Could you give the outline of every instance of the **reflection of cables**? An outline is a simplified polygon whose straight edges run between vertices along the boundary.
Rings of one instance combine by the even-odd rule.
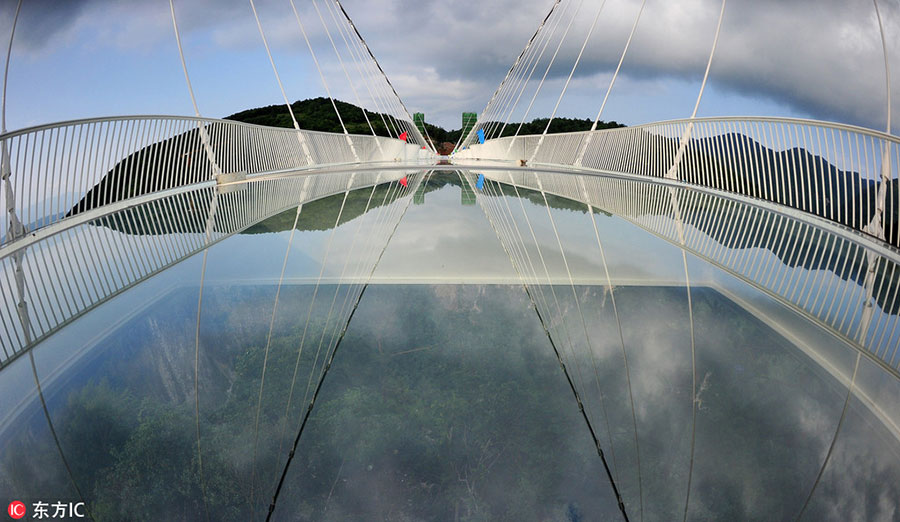
[[[209,510],[205,482],[203,472],[202,459],[199,392],[199,368],[200,334],[203,294],[209,248],[218,204],[218,193],[214,190],[206,225],[205,241],[206,245],[203,252],[198,298],[195,335],[194,388],[197,449],[197,464],[202,497],[206,519],[209,520]]]
[[[253,512],[256,473],[256,463],[258,451],[259,423],[269,353],[274,325],[280,294],[292,244],[300,214],[303,206],[303,196],[301,196],[301,202],[297,207],[293,224],[291,230],[275,295],[270,323],[265,346],[262,372],[259,389],[257,407],[254,424],[254,439],[251,480],[250,488],[251,517]],[[310,178],[306,178],[307,184]]]
[[[585,319],[577,293],[574,286],[574,282],[560,237],[542,184],[539,177],[535,176],[540,190],[552,229],[557,242],[572,292],[573,297],[581,321],[582,327],[591,361],[594,375],[597,386],[598,397],[606,426],[607,433],[610,444],[610,451],[612,458],[614,470],[618,478],[618,472],[614,446],[612,441],[610,424],[603,398],[603,394],[600,388],[599,375],[599,369],[597,365],[592,341],[588,332]]]
[[[290,415],[290,410],[293,399],[293,395],[300,366],[300,362],[308,329],[308,323],[304,328],[301,338],[296,361],[291,380],[291,384],[285,408],[284,417],[287,421]],[[383,208],[387,201],[400,192],[400,184],[392,182],[388,185],[382,205]],[[279,448],[277,454],[280,455],[282,450],[287,427],[286,421],[278,438],[279,442]],[[318,293],[318,287],[321,281],[322,273],[321,271],[315,287],[310,305],[310,314]],[[332,233],[329,237],[324,256],[326,257],[330,249],[331,237],[335,231],[332,229]],[[272,472],[277,474],[278,470],[278,463],[276,462]],[[389,222],[393,214],[388,213],[389,217],[385,219],[385,222]],[[336,220],[334,228],[338,226],[340,221],[340,217]],[[373,230],[377,229],[377,218],[376,223],[373,227]],[[323,257],[323,266],[322,270],[324,270],[325,258]],[[383,211],[378,214],[380,216],[386,212]],[[306,397],[302,400],[305,404]],[[315,361],[318,362],[318,355]]]
[[[686,287],[691,345],[692,389],[692,421],[690,454],[686,498],[683,518],[686,522],[688,512],[694,462],[697,412],[698,410],[696,390],[696,378],[695,337],[691,290],[685,246],[684,224],[678,198],[674,188],[669,187],[670,200],[682,255]]]
[[[545,320],[523,275],[519,270],[518,266],[505,243],[501,239],[501,246],[509,257],[523,285],[525,291],[537,315],[542,328],[547,336],[554,353],[578,405],[579,410],[587,426],[594,445],[600,458],[614,493],[619,508],[625,521],[629,520],[622,498],[594,428],[586,410],[584,404],[559,350],[550,332],[550,327]],[[501,234],[482,202],[481,206],[489,223],[500,238]],[[469,184],[470,188],[475,191],[468,179],[460,175],[464,182]],[[481,201],[481,197],[476,199]]]
[[[560,336],[566,341],[571,355],[567,355],[565,348],[561,352],[564,362],[569,361],[577,370],[575,376],[583,389],[585,380],[581,370],[581,366],[577,363],[575,345],[568,323],[565,319],[566,314],[560,304],[560,300],[556,293],[546,260],[543,254],[533,226],[525,208],[522,198],[515,184],[512,184],[514,190],[537,252],[555,307],[556,314],[554,319],[553,309],[543,291],[540,280],[525,247],[523,238],[519,232],[515,220],[509,219],[518,234],[518,241],[522,246],[534,277],[534,285],[542,299],[545,308],[550,319],[546,325],[552,336],[554,328],[561,331]],[[495,211],[496,217],[495,230],[501,242],[508,241],[511,247],[517,244],[508,226],[506,235],[501,232],[506,216],[512,216],[512,212],[505,197],[502,197],[502,189],[492,193],[491,189],[495,184],[487,183],[484,188],[484,193],[492,195],[506,203],[506,212],[501,208]],[[489,199],[483,198],[479,200],[483,210],[487,213],[490,206]],[[615,455],[613,450],[613,469],[617,477]],[[589,419],[594,417],[589,404],[587,414]],[[612,449],[611,431],[607,429],[609,444]],[[605,420],[607,418],[601,395],[601,405]],[[516,261],[510,257],[515,269]],[[496,182],[497,188],[501,186]]]
[[[341,281],[344,281],[351,258],[355,258],[349,254],[354,252],[364,223],[362,219],[354,232],[350,246],[347,251],[342,269],[338,279],[339,283],[335,290],[330,308],[327,316],[331,317],[340,289]],[[351,296],[357,289],[356,284],[352,282],[348,284],[346,292],[337,317],[343,317]],[[375,183],[372,188],[367,199],[366,205],[363,211],[363,216],[368,212],[373,198],[377,189],[381,174],[379,173]],[[326,346],[331,346],[336,343],[336,339],[339,334],[339,327],[340,323],[336,321],[334,330]],[[371,252],[366,244],[363,248],[362,253],[354,257],[365,260]],[[320,346],[324,339],[328,328],[326,321],[320,340]],[[374,221],[373,226],[373,231],[378,225],[377,216]],[[355,274],[351,280],[356,279],[361,280],[360,274]],[[358,265],[362,269],[366,268],[361,261]],[[402,185],[397,183],[398,195]]]
[[[315,370],[318,365],[319,358],[323,345],[326,349],[323,359],[323,364],[319,373],[320,380],[325,372],[325,360],[328,359],[328,354],[331,349],[333,339],[329,340],[329,344],[325,345],[323,341],[328,329],[328,325],[331,320],[334,305],[341,286],[340,280],[343,280],[343,269],[337,285],[331,307],[326,317],[314,360],[309,375],[307,384],[301,404],[305,404],[310,395],[310,391],[313,387]],[[400,193],[402,185],[398,182],[395,186],[398,195]],[[338,317],[342,317],[344,312],[343,306]],[[386,240],[385,247],[390,238],[393,235],[393,231]],[[348,296],[350,293],[351,283],[348,287]],[[373,265],[372,271],[375,270]],[[377,260],[375,264],[377,267]]]
[[[575,345],[568,323],[565,319],[566,314],[560,307],[559,303],[549,271],[531,222],[525,209],[523,201],[516,185],[511,177],[510,181],[519,203],[537,250],[552,297],[556,305],[557,320],[563,325],[563,333],[567,341],[571,355],[563,358],[573,361],[577,371],[575,375],[583,389],[586,389],[584,376],[581,371],[581,365],[577,363]],[[573,297],[582,322],[582,327],[588,347],[601,410],[606,429],[612,462],[613,475],[618,479],[617,459],[614,447],[608,415],[599,380],[599,373],[592,344],[586,328],[580,302],[575,291],[567,261],[561,245],[552,215],[548,216],[559,246],[563,261],[566,266]],[[553,334],[553,311],[544,296],[544,305],[551,320],[548,323],[548,330]],[[506,213],[501,209],[497,212],[499,220],[503,219],[507,213],[511,215],[511,210],[507,202]],[[535,277],[536,287],[543,298],[543,291],[539,285],[540,281]],[[587,413],[589,418],[593,418],[594,414],[589,403]],[[544,205],[549,211],[549,206],[545,195],[543,196]],[[485,193],[489,193],[492,185],[488,184]],[[519,242],[523,241],[519,234]],[[502,200],[508,202],[505,196]],[[512,220],[514,226],[516,221]]]
[[[324,273],[335,232],[339,225],[350,189],[352,182],[352,177],[350,182],[345,189],[341,205],[326,244],[320,269],[310,302],[304,327],[301,337],[294,369],[285,409],[285,417],[287,420],[292,401],[301,359],[315,303]]]
[[[625,372],[629,395],[633,424],[638,480],[640,507],[640,517],[643,521],[643,501],[642,478],[639,443],[633,394],[623,332],[617,307],[615,295],[604,250],[601,242],[598,228],[596,222],[593,208],[589,202],[587,191],[584,181],[584,177],[579,177],[590,217],[600,253],[603,265],[610,297],[621,345]]]
[[[198,464],[203,503],[207,520],[209,520],[209,511],[207,503],[207,496],[203,476],[200,425],[199,400],[199,370],[200,324],[202,308],[203,290],[207,263],[208,251],[208,247],[203,251],[199,293],[198,298],[197,314],[195,336],[194,386],[196,431]]]
[[[583,403],[565,364],[563,363],[558,350],[540,312],[530,293],[526,285],[526,292],[531,300],[539,320],[556,355],[562,370],[573,394],[578,404],[579,409],[583,417],[588,428],[594,444],[614,492],[618,506],[626,522],[629,520],[625,508],[623,500],[610,469],[595,431],[584,407]]]
[[[829,461],[836,443],[839,433],[844,422],[851,398],[853,394],[853,390],[860,362],[861,354],[857,352],[857,356],[850,384],[848,388],[848,393],[831,443],[812,487],[796,519],[800,520],[808,506],[811,499],[816,490]]]
[[[95,520],[88,507],[88,504],[84,502],[84,498],[76,481],[74,475],[61,447],[57,433],[52,422],[39,379],[32,349],[28,353],[34,379],[44,415],[46,420],[52,437],[70,480],[77,493],[80,500],[86,507],[88,517],[92,520]]]
[[[391,233],[387,238],[382,249],[371,270],[352,308],[330,355],[326,354],[326,361],[302,420],[282,472],[267,513],[266,520],[271,520],[277,501],[298,446],[301,437],[322,387],[325,378],[334,360],[335,355],[345,336],[346,332],[373,275],[401,221],[412,200],[410,196]]]
[[[690,456],[687,490],[684,513],[684,521],[687,517],[691,487],[695,448],[696,420],[698,408],[696,394],[696,382],[695,339],[691,291],[686,256],[683,240],[681,249],[685,274],[690,329],[691,345],[692,379],[692,422]]]

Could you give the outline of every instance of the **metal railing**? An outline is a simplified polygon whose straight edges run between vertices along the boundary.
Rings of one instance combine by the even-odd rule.
[[[600,176],[586,176],[521,169],[513,171],[484,171],[487,179],[580,202],[621,217],[719,267],[762,290],[787,306],[829,329],[840,337],[862,348],[896,375],[900,372],[900,257],[888,247],[877,248],[875,242],[846,237],[837,226],[827,230],[810,220],[797,219],[767,208],[741,203],[706,191],[629,179]]]
[[[25,350],[94,308],[154,275],[210,246],[274,215],[302,204],[336,194],[381,184],[396,183],[406,171],[375,171],[327,173],[260,179],[220,188],[208,183],[156,197],[63,230],[0,259],[0,369]]]
[[[897,186],[900,167],[900,137],[855,126],[798,119],[733,117],[676,120],[616,129],[546,135],[537,151],[540,136],[506,137],[471,146],[457,154],[460,159],[531,160],[535,164],[559,165],[652,177],[665,177],[764,200],[798,209],[869,234],[895,246],[900,246],[900,191]]]
[[[212,180],[215,172],[257,174],[335,164],[402,160],[406,162],[419,157],[419,147],[394,139],[267,127],[226,120],[173,116],[124,116],[78,120],[38,126],[0,135],[2,154],[2,187],[0,191],[0,206],[3,217],[0,227],[0,248],[23,236],[83,211],[146,194]]]

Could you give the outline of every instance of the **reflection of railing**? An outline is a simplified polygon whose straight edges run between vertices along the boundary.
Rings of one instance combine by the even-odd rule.
[[[897,256],[886,247],[877,247],[867,240],[861,241],[846,237],[838,230],[828,231],[810,222],[788,217],[781,213],[723,198],[708,192],[618,178],[538,172],[524,170],[503,172],[485,171],[485,177],[502,183],[544,192],[587,204],[621,217],[709,261],[766,292],[800,313],[827,327],[841,337],[861,347],[895,372],[900,372],[900,265]]]
[[[314,174],[263,179],[218,189],[211,183],[151,199],[92,221],[63,230],[0,260],[0,369],[24,350],[93,308],[170,266],[215,243],[283,211],[303,203],[346,191],[393,181],[391,194],[397,196],[398,179],[404,176],[404,171]],[[210,211],[214,200],[216,211]]]
[[[220,172],[254,174],[331,164],[415,159],[419,148],[390,138],[338,134],[258,126],[234,121],[172,116],[124,116],[57,123],[7,133],[1,136],[3,184],[0,194],[3,218],[0,228],[0,246],[80,211],[170,188],[178,188],[214,179],[214,161]],[[208,139],[209,151],[205,150],[203,139]]]
[[[489,141],[459,152],[457,157],[477,159],[530,160],[535,163],[573,166],[619,173],[670,178],[766,200],[799,209],[870,234],[900,247],[900,191],[897,186],[900,166],[900,137],[858,127],[807,120],[771,118],[700,118],[692,120],[677,120],[616,129],[547,135],[537,151],[540,136],[507,137]]]

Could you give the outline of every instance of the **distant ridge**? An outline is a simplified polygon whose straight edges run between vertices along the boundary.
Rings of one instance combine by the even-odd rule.
[[[329,98],[318,97],[292,103],[291,107],[301,129],[317,131],[341,133],[343,130]],[[396,135],[391,118],[384,114],[365,110],[353,104],[339,100],[334,100],[349,134],[370,135],[371,131],[365,117],[367,115],[376,134],[380,136]],[[244,110],[228,116],[225,119],[266,126],[292,128],[293,124],[286,106],[282,104],[278,104]],[[437,149],[442,149],[441,145],[449,143],[450,150],[438,150],[443,153],[449,153],[460,138],[461,128],[450,130],[425,122],[426,139],[430,139]],[[593,120],[573,118],[554,118],[547,133],[555,133],[585,131],[591,128]],[[522,125],[519,135],[543,133],[549,118],[537,118]],[[510,122],[504,126],[503,122],[485,122],[505,137],[515,134],[520,122]],[[608,122],[600,121],[597,128],[602,129],[625,127],[614,121]],[[385,125],[385,121],[391,129],[390,135]]]

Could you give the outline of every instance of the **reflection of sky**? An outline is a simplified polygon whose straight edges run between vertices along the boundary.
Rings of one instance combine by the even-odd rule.
[[[691,310],[687,307],[681,251],[617,217],[595,216],[613,282],[630,373],[625,374],[622,348],[593,228],[586,213],[553,208],[551,212],[573,279],[602,284],[575,288],[586,324],[581,323],[546,207],[505,197],[522,231],[530,222],[557,286],[531,289],[547,301],[560,300],[560,311],[538,303],[571,370],[602,444],[606,445],[630,513],[637,509],[641,493],[647,519],[670,519],[684,509],[690,460],[692,378],[689,310],[693,312],[697,387],[699,393],[689,515],[696,518],[795,518],[819,471],[836,426],[847,390],[790,342],[706,286],[693,285]],[[193,358],[193,314],[173,319],[160,310],[175,301],[154,301],[162,285],[187,285],[186,310],[196,305],[193,289],[200,281],[199,255],[99,307],[48,340],[34,352],[45,390],[62,402],[72,381],[65,370],[88,362],[66,360],[96,339],[113,353],[126,349],[149,354],[131,361],[133,370],[156,371],[164,363],[173,367],[158,378],[182,380],[169,386],[173,402],[190,399]],[[461,206],[459,187],[449,186],[425,195],[425,206],[411,205],[390,242],[375,275],[379,282],[437,280],[459,281],[477,276],[515,282],[515,274],[480,206]],[[413,311],[399,288],[386,286],[367,294],[351,327],[357,343],[376,338],[388,345],[415,345],[410,324],[422,322],[436,339],[477,338],[478,332],[495,326],[488,319],[510,318],[505,327],[534,341],[534,350],[550,350],[522,296],[507,299],[500,290],[473,292],[455,285],[439,285],[426,290]],[[212,357],[216,349],[259,349],[269,321],[274,287],[257,291],[250,282],[277,282],[290,231],[276,233],[234,236],[210,248],[207,264],[208,290],[202,318],[204,357]],[[898,443],[866,407],[853,400],[831,460],[807,512],[809,519],[889,519],[896,516]],[[384,216],[374,211],[330,231],[296,232],[285,277],[292,283],[314,281],[330,240],[325,277],[338,275],[357,249],[381,250],[369,228]],[[859,377],[874,401],[884,403],[886,416],[896,418],[896,382],[870,366]],[[274,330],[285,337],[305,318],[304,286],[284,294]],[[757,301],[772,300],[695,258],[689,258],[692,279],[719,280],[732,292]],[[25,357],[6,370],[0,384],[5,397],[19,397],[33,390]],[[817,349],[833,355],[843,369],[854,353],[836,340],[820,334]],[[204,400],[215,404],[222,376],[213,372],[202,375]],[[47,444],[48,436],[35,401],[25,405],[39,428],[30,444]],[[462,312],[484,324],[463,326],[438,319]],[[314,314],[324,316],[335,292],[324,286]],[[624,282],[652,273],[664,284],[635,287]],[[469,357],[477,343],[455,352],[441,351],[441,357]],[[126,341],[125,331],[142,332],[152,324],[151,337]],[[0,419],[6,419],[23,401],[4,401]],[[248,466],[245,452],[230,456],[239,468]],[[490,344],[485,351],[523,348]],[[629,380],[635,408],[633,422],[628,392]],[[244,282],[244,294],[227,286]],[[93,368],[102,368],[107,356],[99,356]],[[227,377],[229,360],[220,370]]]
[[[789,518],[800,506],[796,503],[808,490],[833,433],[843,398],[828,376],[797,355],[794,349],[760,324],[745,317],[733,328],[738,310],[709,290],[695,289],[694,298],[698,378],[706,382],[698,412],[691,513],[698,518],[718,517],[726,507],[738,518]],[[474,358],[492,361],[499,373],[504,365],[515,365],[521,351],[534,351],[540,362],[556,370],[551,350],[520,292],[496,287],[479,288],[442,285],[399,291],[400,287],[379,285],[366,295],[348,334],[348,341],[335,363],[335,381],[354,380],[341,368],[357,351],[384,349],[386,354],[433,345],[420,355],[423,365],[436,367]],[[615,291],[624,333],[637,415],[645,515],[650,519],[670,519],[683,509],[689,459],[691,383],[690,352],[684,295],[679,288],[621,287]],[[600,288],[577,288],[584,313],[599,317],[589,325],[613,436],[611,446],[601,437],[609,455],[616,454],[617,478],[631,512],[637,509],[637,469],[624,371],[609,298]],[[271,292],[234,294],[221,287],[208,288],[203,335],[225,334],[250,347],[267,325],[266,301],[271,303]],[[164,304],[142,315],[137,324],[156,324],[155,336],[132,348],[149,352],[161,350],[176,356],[173,371],[189,385],[192,366],[192,316],[170,323]],[[599,432],[606,433],[593,390],[592,368],[582,342],[562,347],[569,352],[569,370],[582,376],[578,383]],[[587,434],[563,380],[559,382],[554,398],[544,397],[548,403],[573,406],[568,412],[571,436],[580,441]],[[349,490],[335,495],[333,508],[340,514],[342,502],[374,503],[350,468],[344,470]],[[873,459],[872,450],[895,452],[897,448],[869,444],[868,428],[855,435],[857,460]],[[380,503],[403,505],[400,482],[383,484]],[[844,482],[854,485],[846,494],[863,493],[857,486],[866,481],[867,467],[848,466],[858,474]],[[405,464],[399,460],[378,472],[396,481]],[[289,294],[282,294],[283,310],[303,310],[304,305]],[[93,376],[99,379],[117,366],[105,355]],[[216,324],[236,310],[245,310],[243,324]],[[136,380],[118,375],[136,393],[147,393]],[[869,424],[865,420],[849,419],[847,434]],[[597,467],[591,487],[604,487],[606,478]],[[319,478],[329,482],[337,469],[317,470]],[[202,392],[209,401],[214,383],[204,378]],[[484,333],[486,328],[496,328],[499,320],[510,333]],[[237,466],[246,466],[247,452],[233,454]],[[576,465],[559,453],[561,470]],[[162,360],[142,359],[155,372]],[[361,420],[357,427],[365,432],[373,426]],[[882,464],[880,474],[890,474],[894,468]],[[493,342],[506,335],[509,346]],[[558,295],[567,295],[567,286],[558,286]],[[205,353],[215,347],[204,341]],[[356,381],[358,387],[378,384]],[[116,315],[108,308],[103,312],[107,317]],[[472,323],[458,324],[459,316]],[[275,330],[286,334],[290,326]],[[832,495],[825,487],[820,495]],[[587,453],[577,458],[596,458]],[[325,303],[331,295],[323,290]]]

